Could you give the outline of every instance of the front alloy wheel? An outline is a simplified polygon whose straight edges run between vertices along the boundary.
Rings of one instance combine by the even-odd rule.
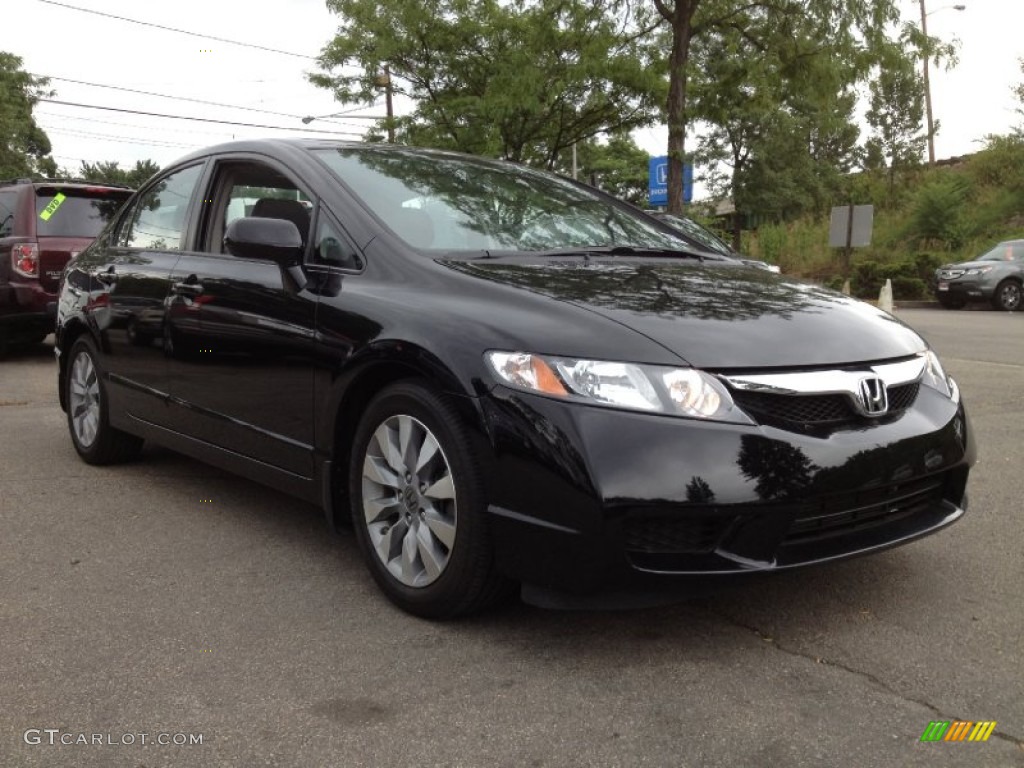
[[[1007,311],[1015,311],[1021,309],[1022,299],[1022,285],[1012,279],[1008,279],[1001,282],[997,287],[993,297],[993,304],[996,309]]]
[[[375,430],[367,448],[363,464],[362,501],[365,524],[376,555],[392,575],[405,586],[422,587],[435,582],[447,566],[456,537],[458,512],[455,488],[450,465],[435,436],[423,423],[411,416],[403,414],[389,417]]]
[[[480,458],[480,439],[469,430],[452,400],[425,382],[406,379],[384,388],[367,406],[353,439],[348,470],[348,491],[355,531],[364,559],[376,582],[393,602],[405,610],[427,618],[450,618],[478,610],[500,598],[511,584],[496,571],[486,517],[486,502]]]

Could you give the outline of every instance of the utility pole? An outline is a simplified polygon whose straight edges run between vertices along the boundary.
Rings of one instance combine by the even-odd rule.
[[[388,125],[387,131],[388,133],[388,143],[395,144],[395,133],[393,121],[394,116],[393,107],[393,91],[389,65],[385,63],[383,69],[385,82],[386,113]],[[929,108],[929,116],[930,114],[930,106]]]
[[[919,0],[921,15],[921,28],[926,44],[926,48],[923,54],[923,80],[925,95],[929,165],[934,165],[935,161],[934,132],[935,134],[930,86],[929,58],[927,48],[928,33],[927,28],[927,16],[939,11],[949,9],[963,12],[967,7],[962,4],[957,4],[940,8],[930,13],[926,11],[926,0]]]
[[[934,165],[935,161],[934,134],[934,129],[929,74],[929,57],[926,49],[923,54],[923,82],[924,86],[927,126],[927,134],[929,165]],[[927,16],[925,0],[920,0],[921,21],[922,33],[926,41],[928,36],[927,27]]]

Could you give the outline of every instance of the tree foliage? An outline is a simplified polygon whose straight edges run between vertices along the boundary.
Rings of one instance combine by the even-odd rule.
[[[51,173],[57,167],[50,156],[51,144],[46,134],[35,121],[31,111],[39,99],[51,93],[45,89],[49,82],[44,78],[37,78],[22,69],[22,59],[12,54],[0,51],[0,178],[19,177]]]
[[[865,117],[875,133],[867,142],[865,167],[870,169],[887,168],[889,196],[893,197],[897,171],[918,166],[927,138],[922,129],[924,111],[923,82],[914,62],[902,56],[894,56],[887,66],[882,67],[870,84],[870,106]]]
[[[107,183],[125,184],[134,188],[138,188],[159,170],[161,166],[149,159],[136,162],[134,167],[129,169],[121,169],[118,161],[102,161],[94,163],[82,162],[80,173],[82,178],[92,181]]]
[[[510,0],[397,0],[383,4],[373,0],[328,0],[328,6],[342,21],[337,35],[325,48],[320,59],[322,71],[311,76],[311,82],[332,90],[341,103],[368,103],[381,97],[381,72],[388,66],[395,95],[411,98],[414,108],[410,115],[394,120],[399,142],[443,147],[551,167],[570,146],[608,132],[625,131],[651,123],[663,88],[663,66],[651,42],[649,12],[641,0]]]
[[[648,153],[639,147],[628,133],[616,133],[603,142],[593,138],[581,143],[577,146],[577,168],[579,180],[592,184],[614,196],[640,207],[646,207],[648,192]],[[565,152],[560,157],[555,170],[571,177],[572,171],[572,152]]]
[[[728,125],[709,119],[720,130],[716,143],[721,155],[735,160],[743,153],[753,162],[757,154],[753,146],[772,133],[781,141],[794,132],[806,143],[808,155],[818,161],[824,174],[813,173],[815,186],[834,187],[843,168],[850,163],[857,136],[852,119],[855,86],[866,79],[892,47],[890,35],[900,19],[896,0],[652,0],[670,35],[669,88],[666,110],[669,133],[669,210],[680,209],[681,169],[688,123],[695,119],[708,119],[690,104],[690,80],[706,80],[704,67],[709,63],[732,69],[731,78],[738,86],[719,104],[707,108],[730,117]],[[822,202],[820,191],[814,193],[816,206]],[[723,62],[717,57],[725,55],[732,60]],[[796,175],[808,173],[805,166]]]

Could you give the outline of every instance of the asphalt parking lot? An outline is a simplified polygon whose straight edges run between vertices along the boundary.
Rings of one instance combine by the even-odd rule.
[[[621,612],[555,612],[514,603],[470,620],[439,625],[404,615],[383,599],[360,562],[352,536],[331,536],[318,509],[166,451],[150,448],[140,463],[112,468],[89,468],[75,456],[56,399],[55,364],[46,345],[0,363],[0,766],[587,766],[1024,766],[1024,556],[1024,314],[906,310],[899,316],[930,339],[962,388],[981,454],[970,483],[971,512],[949,531],[877,556],[748,582],[667,607]],[[998,721],[988,743],[920,743],[930,720]],[[95,734],[105,743],[60,745],[61,741]],[[156,744],[158,734],[173,742],[181,734],[202,744]],[[59,729],[53,746],[45,729]]]

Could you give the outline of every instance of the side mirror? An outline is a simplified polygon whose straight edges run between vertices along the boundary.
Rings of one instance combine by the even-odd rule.
[[[303,255],[302,240],[298,229],[293,222],[284,219],[253,217],[237,218],[228,225],[224,238],[224,245],[229,254],[238,257],[273,261],[284,267],[290,267],[301,263]]]

